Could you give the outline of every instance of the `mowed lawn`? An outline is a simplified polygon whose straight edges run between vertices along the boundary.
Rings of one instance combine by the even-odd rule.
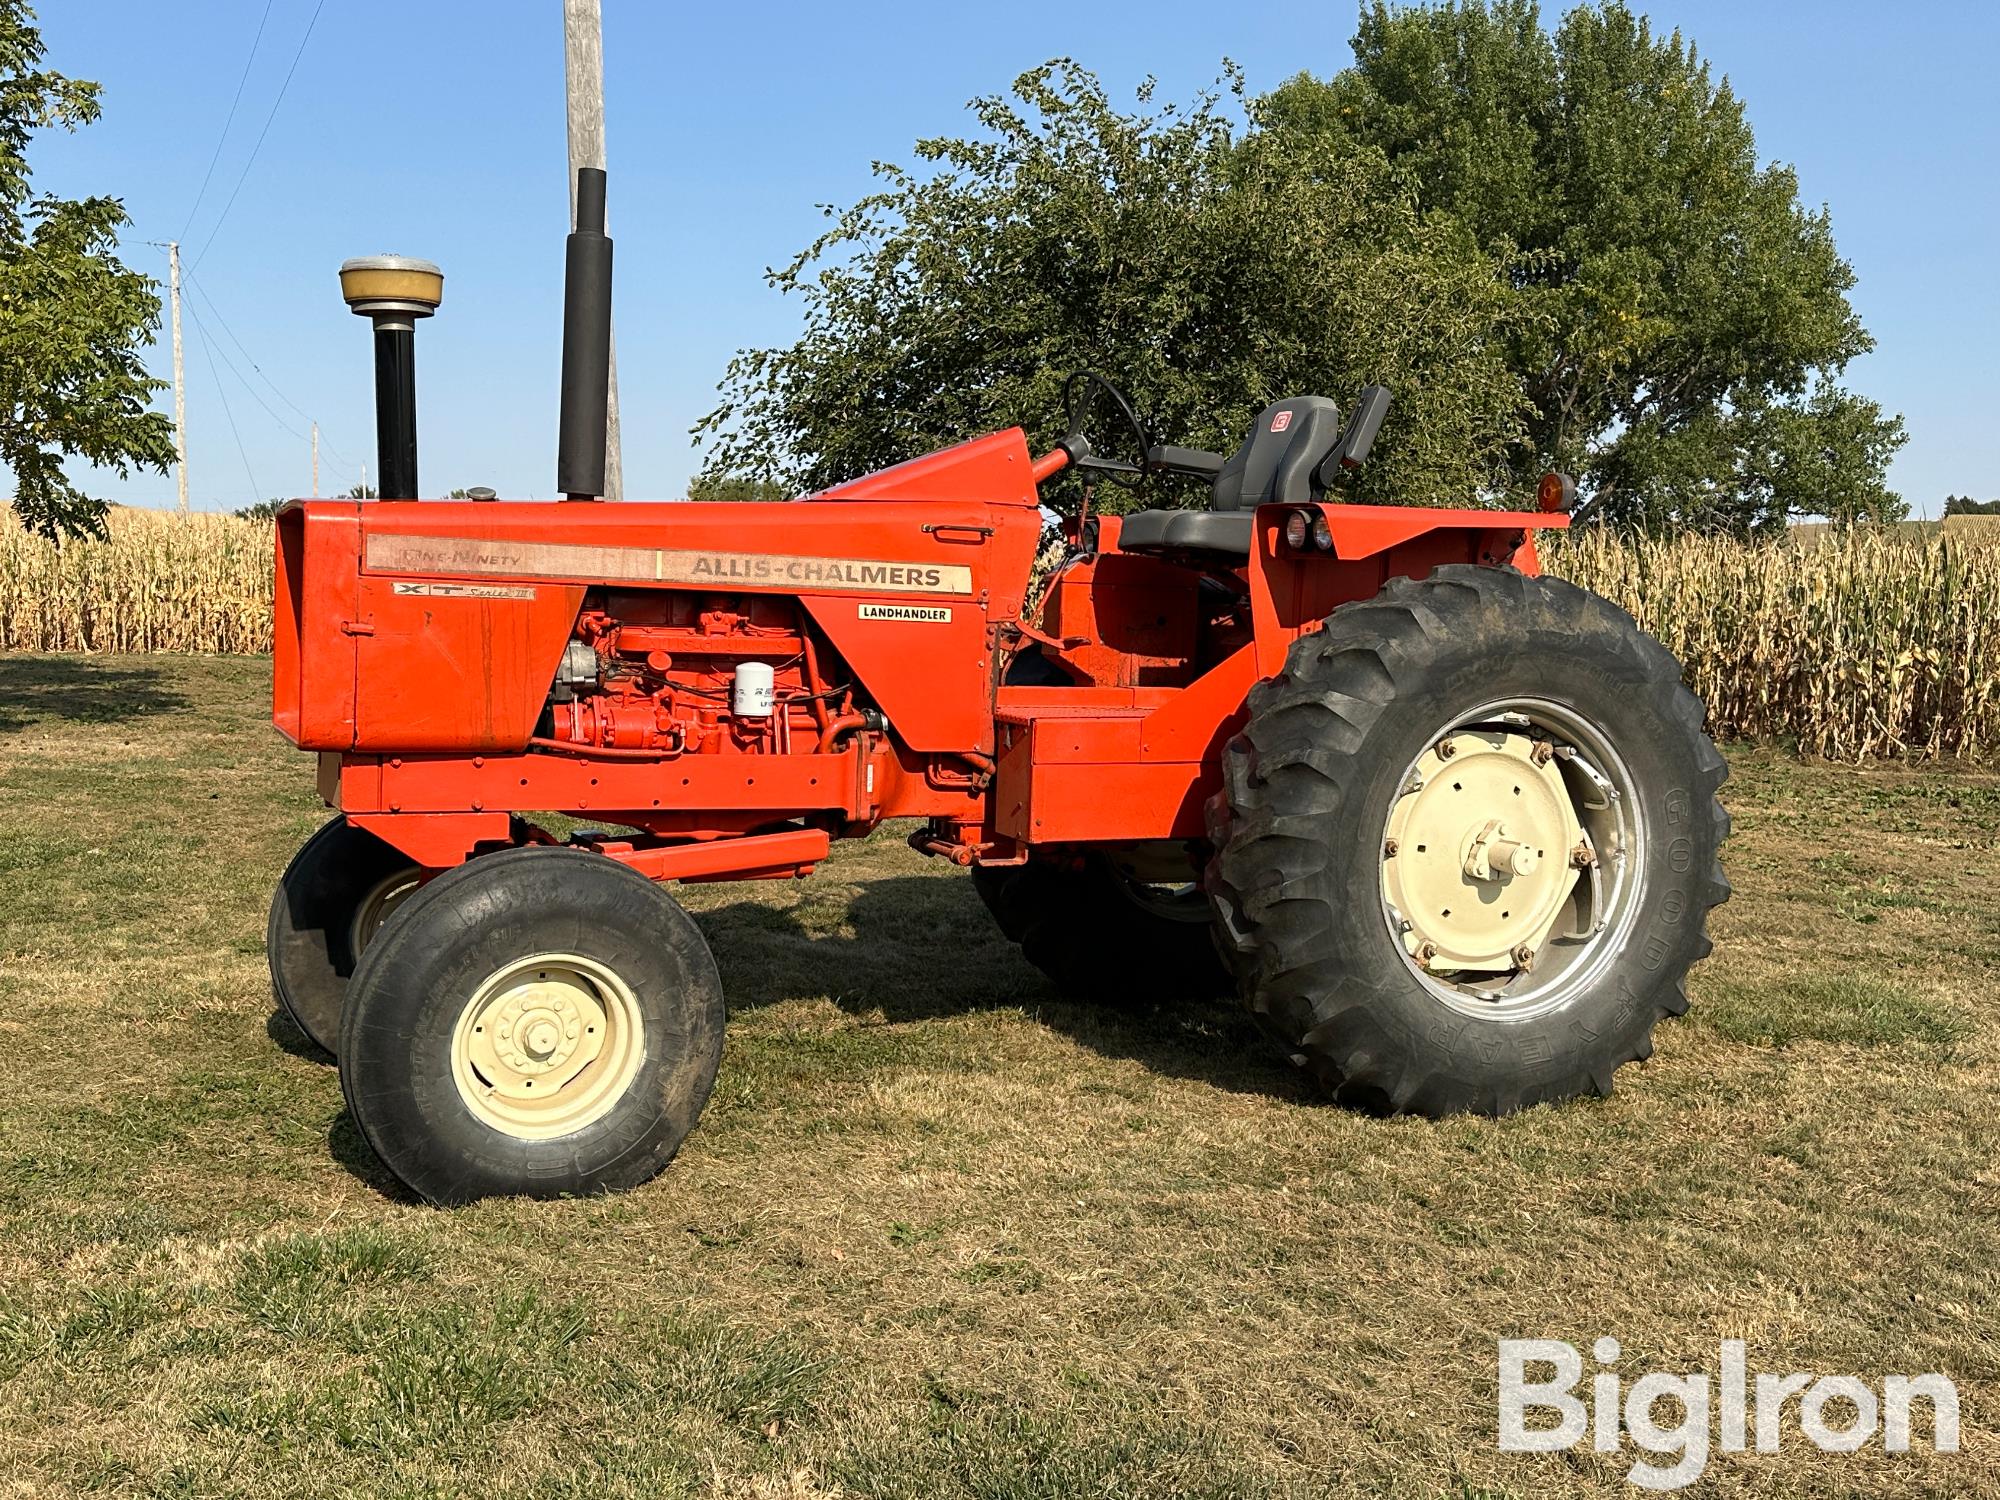
[[[812,881],[686,888],[731,995],[730,1041],[707,1117],[662,1179],[622,1198],[434,1210],[408,1200],[377,1168],[344,1115],[336,1075],[271,1008],[262,936],[273,881],[320,818],[311,767],[267,726],[267,661],[0,657],[0,1495],[959,1496],[1556,1495],[1621,1493],[1631,1456],[1496,1452],[1496,1337],[1619,1338],[1622,1371],[1715,1369],[1719,1338],[1747,1339],[1751,1370],[1952,1374],[1964,1400],[1961,1454],[1821,1456],[1788,1420],[1781,1456],[1715,1455],[1699,1494],[2000,1494],[2000,1073],[2000,778],[1970,771],[1810,766],[1765,749],[1733,753],[1733,903],[1719,912],[1692,1008],[1609,1099],[1502,1120],[1378,1121],[1322,1105],[1227,1006],[1123,1014],[1063,1003],[995,932],[964,875],[910,854],[895,831],[843,851]]]

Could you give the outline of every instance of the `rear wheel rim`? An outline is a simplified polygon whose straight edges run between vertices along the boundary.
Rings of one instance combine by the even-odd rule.
[[[1380,857],[1382,914],[1399,954],[1427,993],[1455,1012],[1487,1020],[1523,1020],[1559,1009],[1600,981],[1626,945],[1641,905],[1646,832],[1643,806],[1628,766],[1602,728],[1574,707],[1541,698],[1490,701],[1443,724],[1405,768],[1385,820]]]
[[[481,984],[460,1012],[451,1040],[451,1071],[460,1096],[475,1119],[490,1128],[519,1140],[548,1140],[587,1128],[612,1112],[635,1079],[646,1052],[640,1004],[630,985],[602,961],[573,954],[540,953],[506,963]]]
[[[410,868],[390,875],[371,888],[357,904],[349,925],[349,946],[352,957],[357,960],[383,925],[419,887],[421,881],[418,869]]]

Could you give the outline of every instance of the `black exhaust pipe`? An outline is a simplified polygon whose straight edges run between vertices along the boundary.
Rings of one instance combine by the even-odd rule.
[[[416,499],[419,493],[414,368],[414,321],[432,315],[441,301],[443,273],[432,262],[399,256],[381,256],[347,260],[339,269],[343,296],[353,313],[370,317],[374,326],[378,455],[378,495],[388,499]]]
[[[611,324],[612,242],[605,233],[606,175],[602,169],[585,167],[577,170],[575,228],[567,238],[557,489],[570,500],[599,499],[605,491]]]

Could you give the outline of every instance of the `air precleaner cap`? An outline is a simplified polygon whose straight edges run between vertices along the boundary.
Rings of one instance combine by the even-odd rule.
[[[442,301],[443,274],[438,266],[424,259],[390,255],[346,259],[339,268],[342,295],[352,311],[359,315],[400,314],[405,318],[430,317]]]

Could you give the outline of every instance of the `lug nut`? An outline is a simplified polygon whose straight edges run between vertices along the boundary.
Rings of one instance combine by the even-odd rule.
[[[1436,745],[1436,752],[1441,760],[1451,758],[1456,752],[1455,742],[1449,738],[1445,738]]]
[[[1384,850],[1384,858],[1393,858],[1399,853],[1399,844],[1396,839],[1390,838],[1385,841]]]
[[[1553,746],[1547,740],[1537,740],[1534,744],[1531,753],[1531,761],[1538,767],[1547,765],[1553,754]]]
[[[1570,859],[1572,866],[1578,869],[1586,869],[1594,866],[1597,862],[1597,856],[1587,843],[1580,843],[1571,850]]]
[[[1532,970],[1535,954],[1535,950],[1530,946],[1524,944],[1513,950],[1512,956],[1518,967],[1524,971]]]
[[[1434,943],[1425,942],[1419,946],[1415,955],[1419,963],[1427,965],[1437,956],[1437,949]]]

